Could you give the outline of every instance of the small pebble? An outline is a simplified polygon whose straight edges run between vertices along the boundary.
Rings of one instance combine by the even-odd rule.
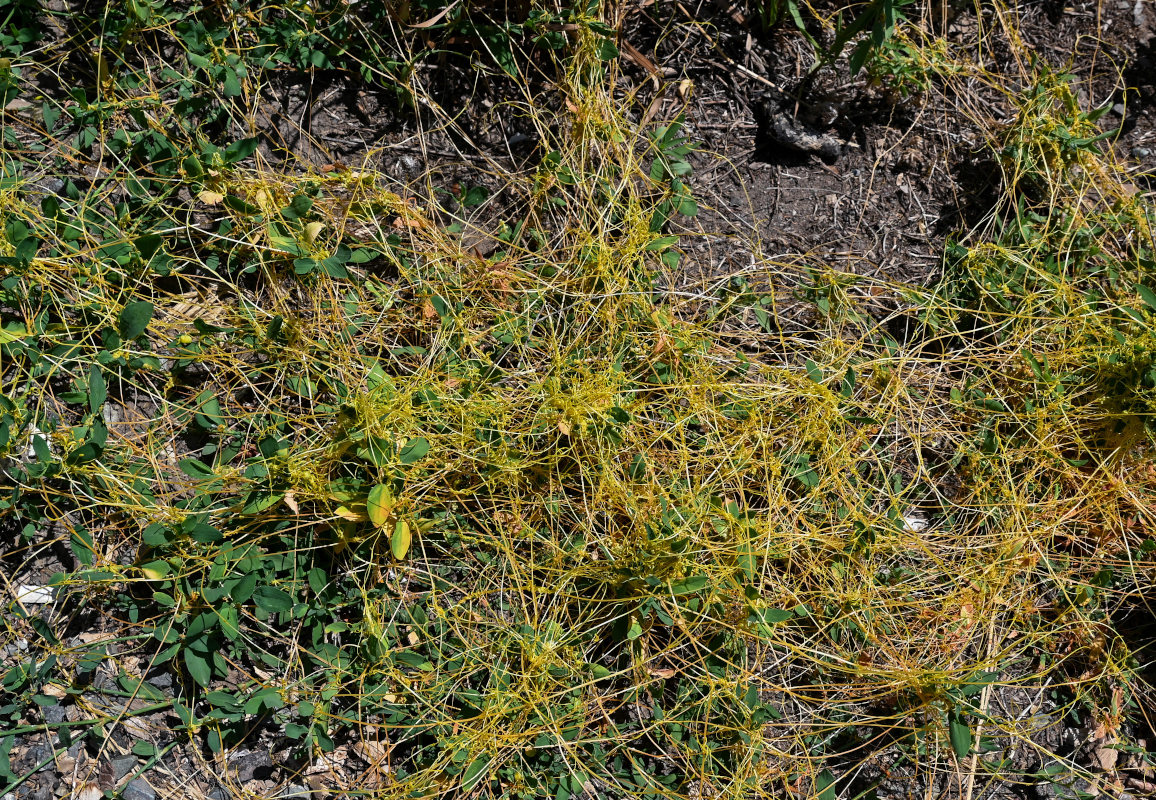
[[[1112,108],[1113,113],[1121,117],[1125,115],[1126,111],[1126,106],[1122,103],[1116,103]]]
[[[1150,156],[1152,151],[1148,148],[1139,146],[1131,148],[1131,154],[1133,158],[1140,160],[1145,159]]]
[[[306,787],[301,785],[293,784],[287,788],[285,793],[280,796],[286,800],[295,799],[306,800],[311,797],[311,791]]]

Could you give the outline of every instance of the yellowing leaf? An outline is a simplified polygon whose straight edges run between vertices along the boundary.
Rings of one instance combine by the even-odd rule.
[[[410,547],[411,541],[411,532],[408,523],[404,520],[399,519],[395,525],[394,531],[391,538],[391,548],[393,556],[398,560],[404,559]]]
[[[263,213],[269,213],[275,208],[273,199],[268,191],[263,188],[259,188],[256,192],[254,198]]]
[[[215,205],[221,203],[224,199],[224,194],[211,190],[205,189],[198,193],[198,198],[204,203],[208,205]]]
[[[0,329],[0,344],[4,344],[19,341],[27,336],[27,332],[23,325],[5,329]]]
[[[338,517],[345,520],[354,522],[363,521],[367,518],[365,515],[355,511],[346,506],[342,505],[337,508],[335,512]]]
[[[393,507],[393,499],[389,488],[384,484],[378,484],[370,490],[367,502],[367,511],[371,522],[378,528],[384,526]]]
[[[318,221],[314,221],[306,224],[304,227],[305,236],[308,243],[313,244],[316,240],[321,232],[324,228],[324,224]]]

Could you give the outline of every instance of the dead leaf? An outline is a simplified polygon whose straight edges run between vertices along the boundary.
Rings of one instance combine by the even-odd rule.
[[[205,189],[198,193],[198,199],[207,205],[215,205],[221,203],[224,199],[225,195],[221,193],[207,189]]]
[[[407,26],[414,29],[423,29],[431,27],[436,24],[450,12],[454,8],[455,8],[460,0],[456,0],[448,5],[448,6],[432,17],[420,22]]]
[[[299,513],[299,507],[296,501],[294,491],[288,491],[283,497],[283,501],[288,508],[296,514]]]
[[[1110,738],[1106,738],[1097,742],[1093,746],[1091,756],[1094,764],[1104,771],[1111,771],[1115,769],[1120,751],[1111,746],[1113,743]]]
[[[72,797],[75,800],[99,800],[103,797],[103,793],[97,785],[91,782],[85,782],[73,792]]]
[[[361,759],[367,763],[375,767],[384,767],[387,771],[389,766],[381,764],[389,758],[389,749],[387,745],[383,743],[374,741],[360,741],[353,744],[351,750]]]

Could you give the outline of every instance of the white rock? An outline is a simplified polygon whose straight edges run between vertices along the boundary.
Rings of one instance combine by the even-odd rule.
[[[54,600],[54,592],[51,587],[20,584],[16,590],[16,597],[18,601],[24,604],[51,604]]]
[[[927,521],[923,516],[913,512],[909,512],[902,515],[901,519],[906,532],[914,533],[918,533],[926,529],[928,525]]]

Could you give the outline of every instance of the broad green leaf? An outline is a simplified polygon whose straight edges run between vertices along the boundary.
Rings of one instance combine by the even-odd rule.
[[[467,790],[471,789],[480,782],[483,773],[490,764],[490,760],[484,756],[471,762],[467,767],[463,773],[462,780],[462,789]]]
[[[281,492],[271,492],[264,490],[256,490],[249,493],[241,509],[241,513],[246,514],[257,514],[274,506],[280,502],[285,494]]]
[[[203,687],[208,687],[212,677],[212,670],[208,659],[186,647],[183,652],[183,656],[186,668],[195,682]]]
[[[139,756],[147,758],[151,757],[157,754],[157,749],[155,745],[150,742],[143,740],[138,740],[133,745],[131,749],[133,753]],[[157,701],[164,698],[158,693]]]
[[[597,45],[597,52],[598,56],[601,61],[610,61],[620,56],[619,52],[614,42],[609,39],[600,39]]]
[[[280,612],[289,610],[293,604],[292,597],[283,590],[270,586],[261,586],[254,591],[252,596],[255,603],[261,608],[270,612]]]
[[[708,577],[704,575],[700,575],[684,579],[670,584],[670,590],[673,595],[679,595],[692,593],[700,590],[708,584]]]
[[[231,641],[236,640],[240,634],[239,617],[236,607],[226,604],[218,608],[218,615],[222,631],[227,638]]]
[[[367,510],[370,520],[375,527],[381,528],[386,522],[393,506],[393,499],[388,486],[384,484],[378,484],[370,490],[367,501]]]
[[[89,405],[91,413],[97,414],[107,399],[107,390],[102,371],[98,365],[93,365],[90,370],[89,379]]]
[[[396,523],[391,539],[391,550],[395,559],[400,560],[404,559],[410,547],[412,537],[410,527],[405,520],[399,519]]]
[[[647,251],[654,251],[663,250],[678,243],[679,237],[675,235],[668,235],[656,238],[650,241],[643,249]]]
[[[1151,310],[1156,311],[1156,292],[1146,286],[1137,283],[1136,289],[1142,300]]]
[[[818,800],[835,800],[836,796],[835,783],[835,779],[833,774],[830,770],[824,769],[815,777],[815,789]]]
[[[0,344],[6,344],[22,340],[28,335],[27,331],[23,325],[10,325],[0,329]]]
[[[184,474],[193,479],[200,480],[214,476],[213,469],[198,459],[192,457],[183,459],[178,462],[178,467]]]
[[[119,331],[122,338],[126,341],[134,339],[142,334],[146,329],[153,315],[154,308],[152,303],[147,301],[136,301],[126,305],[119,316]]]
[[[962,718],[958,712],[954,712],[949,715],[949,737],[952,748],[958,758],[963,758],[970,752],[973,739],[971,728]]]
[[[643,630],[638,620],[634,618],[631,618],[627,633],[627,640],[634,640],[642,636]]]
[[[250,156],[256,151],[258,144],[258,139],[255,137],[250,137],[238,141],[226,147],[223,153],[223,157],[226,162],[231,164],[236,163]]]
[[[429,444],[427,440],[423,438],[413,438],[408,440],[405,446],[401,449],[400,458],[403,464],[411,464],[423,458],[429,452]]]
[[[205,523],[195,523],[190,525],[186,523],[185,530],[194,541],[204,544],[211,544],[220,541],[223,537],[221,533],[217,528]]]

